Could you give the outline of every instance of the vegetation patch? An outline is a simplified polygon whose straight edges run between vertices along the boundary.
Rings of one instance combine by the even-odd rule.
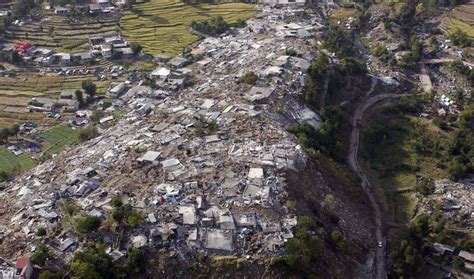
[[[78,132],[64,125],[58,125],[42,133],[41,136],[45,138],[49,142],[52,144],[45,152],[45,153],[50,155],[59,153],[61,151],[65,148],[72,145],[76,144],[78,141]]]
[[[24,154],[17,156],[15,155],[5,147],[0,147],[0,172],[9,175],[14,173],[19,172],[33,168],[37,164],[28,154]]]
[[[120,27],[123,35],[127,37],[131,42],[136,43],[142,46],[145,53],[153,55],[160,53],[164,53],[168,55],[175,55],[181,53],[186,46],[199,40],[199,36],[188,32],[193,21],[197,22],[211,19],[212,17],[221,16],[226,23],[231,24],[235,24],[240,20],[247,20],[256,14],[255,6],[251,4],[241,3],[228,3],[213,5],[208,4],[196,5],[186,5],[178,0],[152,0],[146,3],[136,5],[133,7],[134,13],[123,16],[120,21]]]

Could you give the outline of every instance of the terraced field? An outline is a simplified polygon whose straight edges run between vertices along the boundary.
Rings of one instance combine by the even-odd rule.
[[[78,137],[78,132],[64,125],[58,125],[46,131],[41,134],[46,140],[52,144],[45,152],[48,154],[57,154],[66,147],[73,145],[77,143]]]
[[[239,3],[227,3],[215,5],[201,5],[197,6],[185,5],[179,0],[150,0],[149,2],[135,6],[136,13],[123,16],[120,21],[120,27],[123,35],[128,38],[131,42],[135,42],[143,46],[145,52],[152,55],[163,53],[169,55],[175,55],[181,53],[184,47],[197,41],[199,37],[189,32],[189,26],[193,20],[204,20],[219,15],[223,17],[228,23],[234,23],[239,19],[245,20],[255,15],[255,6],[251,4]]]
[[[111,15],[107,17],[75,19],[65,17],[52,14],[49,14],[40,21],[34,21],[26,23],[21,26],[12,25],[6,30],[5,39],[8,42],[14,42],[20,40],[30,42],[39,47],[43,47],[50,48],[58,52],[78,53],[89,50],[88,39],[94,36],[108,34],[113,34],[117,33],[117,24],[121,15]]]
[[[10,173],[15,170],[21,171],[30,169],[36,165],[35,161],[30,158],[28,154],[23,154],[19,156],[16,156],[6,148],[4,147],[0,147],[0,171],[3,171],[7,173]]]
[[[95,75],[71,76],[64,77],[62,76],[43,76],[33,72],[26,71],[18,73],[16,77],[0,77],[0,127],[7,126],[13,123],[19,123],[28,120],[34,120],[42,123],[45,116],[41,113],[27,113],[26,108],[32,97],[39,96],[50,96],[56,99],[62,90],[71,89],[80,89],[82,81],[88,79],[92,80],[97,86],[97,90],[99,94],[105,93],[110,81],[96,81]]]
[[[472,38],[474,39],[474,0],[472,0],[468,3],[463,5],[458,6],[454,8],[449,17],[444,17],[442,24],[442,28],[449,33],[453,32],[457,29],[460,29],[468,34]]]

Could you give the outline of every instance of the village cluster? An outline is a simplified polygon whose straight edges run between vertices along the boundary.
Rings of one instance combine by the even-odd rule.
[[[7,185],[0,198],[7,201],[10,214],[2,214],[0,238],[4,242],[22,246],[18,254],[10,255],[21,263],[26,260],[21,257],[31,254],[40,240],[34,233],[40,226],[50,231],[60,228],[65,216],[60,207],[63,202],[77,204],[81,209],[81,215],[98,216],[103,222],[112,211],[111,198],[117,196],[140,211],[146,220],[117,245],[118,233],[104,231],[102,241],[108,244],[110,255],[119,260],[126,252],[127,247],[162,246],[194,253],[205,250],[212,253],[248,255],[253,254],[280,254],[287,239],[293,237],[292,228],[298,223],[287,207],[288,195],[286,191],[285,172],[302,170],[306,163],[306,155],[295,136],[288,133],[283,127],[288,121],[320,125],[320,117],[298,100],[310,62],[315,55],[306,40],[311,36],[320,36],[324,30],[315,14],[303,22],[288,22],[297,10],[289,9],[278,10],[265,9],[261,16],[248,21],[248,27],[237,30],[221,38],[206,38],[191,49],[196,63],[180,56],[172,58],[160,55],[155,58],[160,65],[150,74],[155,82],[152,87],[129,81],[113,84],[106,94],[116,101],[104,111],[124,110],[128,112],[119,119],[109,115],[100,120],[101,136],[82,145],[72,148],[30,171],[28,177]],[[66,229],[58,238],[50,239],[47,243],[60,259],[67,259],[84,244],[74,230]],[[247,72],[262,73],[254,85],[236,83]],[[74,94],[64,91],[57,102],[63,104],[65,108],[74,107]],[[289,98],[292,106],[286,110],[270,112],[282,98]],[[49,108],[48,101],[36,99],[42,107]],[[261,34],[275,34],[269,39],[257,39]],[[299,56],[287,56],[287,49],[295,50]],[[3,274],[21,267],[2,268]],[[106,125],[111,120],[116,121],[115,125]],[[191,79],[190,86],[183,86]]]
[[[14,43],[3,43],[2,50],[7,52],[11,52],[15,51],[21,55],[23,61],[28,64],[44,67],[55,67],[81,65],[88,65],[97,59],[102,58],[108,59],[114,56],[117,57],[129,58],[134,54],[126,39],[119,35],[110,35],[108,36],[102,36],[92,37],[89,39],[90,51],[75,54],[67,53],[57,53],[51,49],[40,47],[36,47],[31,43],[23,41],[18,41]]]

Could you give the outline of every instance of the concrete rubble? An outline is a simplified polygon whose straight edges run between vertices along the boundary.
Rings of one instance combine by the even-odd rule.
[[[128,246],[138,248],[146,246],[156,247],[167,246],[194,252],[249,254],[280,254],[287,239],[293,237],[292,229],[296,224],[296,217],[290,214],[284,204],[287,186],[284,174],[290,170],[303,170],[307,157],[295,136],[288,133],[284,127],[290,123],[307,123],[317,127],[321,121],[318,115],[302,105],[299,100],[302,90],[301,81],[314,55],[306,38],[322,32],[317,15],[308,16],[305,21],[290,22],[296,10],[264,8],[260,16],[247,22],[249,26],[219,38],[206,38],[192,47],[201,50],[204,56],[191,73],[184,71],[194,79],[193,85],[173,92],[165,85],[174,72],[178,72],[188,61],[180,56],[171,60],[172,71],[161,65],[152,74],[157,80],[154,89],[129,82],[118,84],[110,90],[108,96],[116,98],[111,109],[127,112],[119,119],[105,118],[100,121],[102,135],[81,145],[72,148],[30,171],[15,181],[7,183],[5,191],[0,192],[0,199],[7,201],[9,210],[0,216],[0,234],[10,241],[23,241],[27,247],[41,241],[34,233],[40,226],[52,230],[60,227],[65,214],[59,206],[65,202],[80,205],[82,215],[97,216],[104,220],[111,212],[110,198],[118,195],[145,215],[145,223],[132,230],[124,244],[117,246],[113,238],[110,252],[114,259],[122,257]],[[56,249],[65,259],[82,246],[77,233],[69,231]],[[255,87],[237,84],[236,80],[248,72],[254,72],[260,76]],[[294,113],[282,115],[275,108],[283,98],[290,98]],[[286,50],[292,48],[302,57],[284,57]],[[218,126],[213,132],[209,128],[213,122]],[[114,119],[116,125],[103,125]]]

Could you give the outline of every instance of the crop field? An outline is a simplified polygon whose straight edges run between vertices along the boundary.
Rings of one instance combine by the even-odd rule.
[[[98,94],[104,94],[110,82],[108,81],[96,81],[95,75],[67,76],[43,76],[33,72],[26,71],[18,73],[16,77],[0,77],[0,127],[7,126],[13,123],[19,123],[28,120],[41,121],[44,117],[43,113],[27,113],[26,107],[33,97],[40,96],[49,96],[53,98],[57,98],[62,90],[73,89],[71,90],[80,89],[82,81],[89,79],[93,81],[96,85]]]
[[[470,2],[463,5],[460,5],[453,9],[449,17],[445,17],[442,22],[442,28],[449,33],[454,32],[457,28],[465,32],[472,38],[474,38],[474,0],[471,0]]]
[[[19,156],[14,155],[11,151],[4,147],[0,147],[0,171],[3,171],[7,173],[10,173],[15,170],[26,170],[30,169],[36,165],[35,161],[27,154],[23,154]]]
[[[44,47],[52,49],[58,52],[78,53],[89,50],[88,39],[93,36],[117,33],[117,24],[119,20],[119,15],[112,15],[108,17],[76,19],[69,19],[65,17],[52,14],[48,14],[42,21],[34,21],[26,23],[21,26],[13,25],[9,26],[5,33],[5,40],[8,42],[23,41],[27,41],[32,43],[38,47]]]
[[[48,154],[56,154],[68,146],[74,145],[78,139],[78,132],[64,125],[58,125],[46,131],[41,134],[47,141],[51,143],[51,145],[45,152]]]
[[[208,4],[195,6],[191,5],[184,5],[180,0],[150,0],[149,2],[134,6],[136,13],[123,16],[120,21],[120,27],[123,35],[128,38],[131,42],[135,42],[143,46],[145,52],[152,55],[163,53],[169,55],[175,55],[181,53],[184,47],[199,40],[199,36],[189,32],[189,28],[192,21],[199,21],[208,19],[214,16],[221,16],[229,23],[234,23],[239,19],[245,20],[250,18],[256,14],[255,6],[251,4],[239,3],[228,3],[213,5]]]

